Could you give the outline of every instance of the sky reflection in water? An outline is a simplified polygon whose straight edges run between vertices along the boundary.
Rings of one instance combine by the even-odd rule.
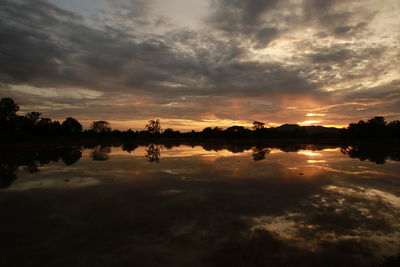
[[[21,259],[4,256],[40,252],[40,257],[32,256],[31,262],[39,264],[57,263],[62,265],[73,264],[79,266],[82,256],[91,264],[105,265],[112,263],[157,265],[161,263],[173,266],[194,262],[199,265],[261,266],[271,264],[291,265],[295,262],[306,265],[333,264],[375,265],[396,260],[400,247],[400,166],[397,152],[351,147],[344,148],[307,146],[285,147],[180,146],[176,147],[157,145],[140,146],[126,145],[122,147],[97,146],[92,148],[59,151],[62,161],[57,161],[54,154],[51,160],[35,159],[37,166],[26,160],[15,172],[16,178],[0,192],[0,205],[5,207],[2,236],[10,245],[3,249],[6,253],[0,259],[10,265],[23,263]],[[62,256],[59,250],[68,249],[73,257]],[[11,164],[3,154],[2,169]],[[11,242],[16,235],[23,239],[23,244]],[[36,223],[40,226],[32,233],[31,228]]]

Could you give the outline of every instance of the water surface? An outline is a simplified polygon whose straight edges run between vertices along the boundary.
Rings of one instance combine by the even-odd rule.
[[[399,263],[400,241],[400,176],[399,149],[394,147],[381,147],[293,145],[268,146],[230,145],[177,146],[152,144],[144,146],[132,144],[120,146],[97,146],[89,148],[74,147],[47,149],[27,149],[16,151],[3,151],[0,157],[0,167],[1,245],[0,266],[182,266],[186,265],[199,266],[340,266],[346,265],[369,266],[395,266]]]

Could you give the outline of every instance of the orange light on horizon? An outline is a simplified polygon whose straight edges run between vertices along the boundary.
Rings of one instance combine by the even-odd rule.
[[[326,114],[318,113],[307,113],[306,116],[309,117],[321,117],[326,116]]]
[[[207,127],[213,127],[217,126],[225,129],[232,126],[243,126],[250,129],[252,128],[252,121],[231,120],[221,119],[222,120],[214,119],[203,119],[199,120],[179,119],[159,118],[161,122],[162,129],[171,128],[175,130],[184,131],[192,131],[190,130],[200,131]],[[136,131],[137,130],[139,131],[144,130],[145,126],[148,122],[148,120],[112,120],[103,119],[111,123],[112,129],[125,130],[131,129]],[[347,127],[347,125],[323,124],[318,124],[322,121],[316,120],[308,120],[296,123],[302,126],[319,125],[326,127],[331,127],[342,128]],[[288,122],[280,122],[282,123],[264,121],[267,127],[277,127]],[[79,120],[86,129],[88,129],[94,120],[82,119]]]
[[[175,119],[165,118],[159,117],[161,124],[163,130],[170,128],[181,131],[192,131],[190,130],[200,131],[207,127],[220,127],[224,129],[233,126],[243,126],[248,128],[252,128],[252,122],[248,121],[235,120],[219,119],[202,119],[198,120],[180,119]],[[112,129],[127,130],[127,129],[138,130],[140,131],[145,129],[145,126],[148,122],[148,120],[128,120],[124,121],[116,120],[108,120],[111,124]],[[82,120],[82,122],[85,127],[89,127],[92,121],[86,120]]]
[[[323,154],[310,151],[300,151],[298,152],[297,153],[297,154],[304,155],[312,157],[317,156],[323,156],[321,155]]]
[[[328,161],[324,160],[307,160],[307,162],[311,164],[318,163],[325,163]]]
[[[298,122],[297,124],[304,126],[306,126],[316,124],[322,122],[318,120],[307,120],[309,121]]]

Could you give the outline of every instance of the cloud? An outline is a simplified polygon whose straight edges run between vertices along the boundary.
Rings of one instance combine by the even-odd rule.
[[[312,113],[316,107],[322,108],[350,98],[356,100],[358,91],[372,100],[375,91],[384,92],[384,86],[397,78],[398,50],[386,37],[375,40],[378,33],[372,28],[371,21],[380,18],[376,12],[369,11],[361,1],[287,1],[237,1],[215,0],[211,2],[208,16],[203,29],[174,26],[155,22],[168,20],[168,12],[155,14],[157,1],[128,0],[108,1],[108,7],[90,17],[83,17],[43,0],[31,2],[27,0],[13,1],[5,0],[0,3],[0,33],[3,38],[0,44],[0,94],[14,97],[22,106],[44,108],[54,116],[66,116],[71,112],[86,118],[102,113],[107,118],[123,119],[134,116],[142,118],[164,114],[172,118],[198,119],[208,115],[218,119],[270,118],[272,112],[278,121],[287,122],[305,121],[307,113]],[[387,38],[397,35],[395,31],[386,31]],[[295,108],[298,113],[290,115],[288,107]],[[328,113],[324,118],[324,122],[332,119]],[[332,117],[345,116],[336,112]]]
[[[249,0],[242,1],[236,0],[232,1],[226,0],[214,0],[211,5],[214,12],[210,18],[210,22],[222,30],[243,29],[247,27],[253,27],[260,22],[261,16],[273,8],[280,1],[276,0],[266,0],[268,1],[257,0],[253,1]]]
[[[276,0],[270,0],[266,1],[258,0],[254,1],[248,0],[243,1],[215,0],[211,2],[212,11],[207,21],[211,27],[220,31],[226,35],[235,38],[246,38],[251,40],[256,48],[266,47],[273,40],[278,37],[282,29],[279,29],[278,25],[265,20],[264,16],[275,9],[280,1]]]

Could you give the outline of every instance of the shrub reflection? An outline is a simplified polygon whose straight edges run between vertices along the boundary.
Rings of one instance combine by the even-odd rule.
[[[13,151],[2,151],[0,155],[0,188],[7,188],[17,179],[16,172],[21,166],[26,173],[35,173],[40,171],[40,167],[47,164],[61,160],[68,166],[72,165],[79,161],[82,156],[82,152],[84,148],[88,148],[92,149],[89,154],[90,159],[97,161],[107,161],[110,157],[111,149],[111,145],[99,145],[91,147],[87,146],[83,147],[79,146],[50,149],[44,149]],[[296,152],[302,150],[307,150],[316,151],[328,148],[337,148],[337,146],[294,144],[271,145],[229,144],[201,144],[202,148],[207,151],[217,151],[226,150],[235,153],[241,153],[249,150],[251,158],[255,161],[261,161],[265,160],[272,149],[278,149],[284,152]],[[339,151],[351,158],[357,158],[363,161],[367,160],[377,164],[384,164],[387,160],[400,161],[400,148],[396,146],[387,146],[381,147],[371,146],[354,145],[350,146],[341,146]],[[144,157],[150,162],[155,163],[159,163],[162,155],[162,149],[170,150],[175,147],[179,147],[180,143],[174,144],[169,143],[167,144],[146,144]],[[121,145],[113,145],[117,147],[121,146],[122,150],[131,153],[141,145],[136,143],[130,143]],[[185,144],[194,147],[198,144]]]

